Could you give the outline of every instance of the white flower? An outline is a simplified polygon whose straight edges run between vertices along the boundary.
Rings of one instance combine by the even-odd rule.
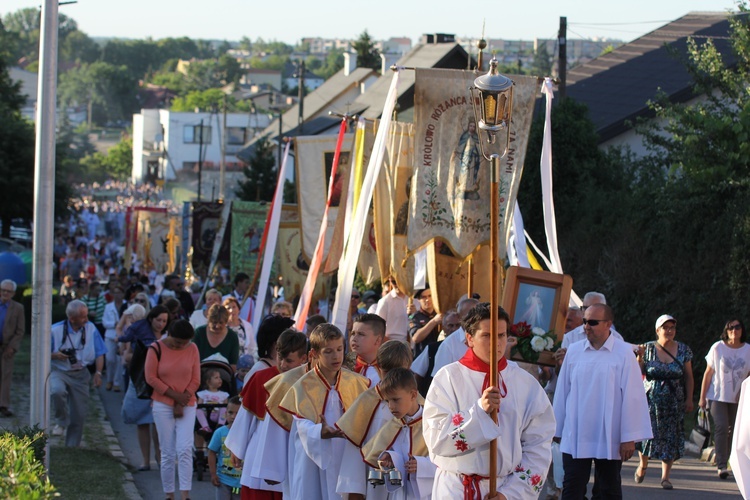
[[[533,350],[537,352],[544,351],[547,346],[547,342],[545,338],[538,336],[534,336],[531,340],[530,344]]]
[[[545,335],[546,332],[541,328],[539,327],[533,327],[531,330],[533,334],[537,336],[541,336]]]
[[[547,349],[550,350],[554,347],[555,341],[556,340],[551,337],[547,337]]]

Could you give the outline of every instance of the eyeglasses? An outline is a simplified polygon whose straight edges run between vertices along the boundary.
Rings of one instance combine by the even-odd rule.
[[[352,295],[351,298],[354,299],[359,299],[360,297],[360,295]]]
[[[593,327],[594,327],[598,325],[603,322],[608,321],[606,320],[605,320],[585,319],[582,320],[582,321],[584,325],[589,325]]]
[[[740,330],[742,329],[742,326],[739,324],[732,324],[734,325],[727,326],[727,331]]]
[[[146,304],[147,302],[146,300],[142,299],[135,299],[134,302],[141,304]]]

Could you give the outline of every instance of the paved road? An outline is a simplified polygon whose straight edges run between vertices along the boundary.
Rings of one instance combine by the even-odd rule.
[[[151,471],[140,472],[136,470],[141,464],[141,454],[137,439],[136,425],[123,424],[120,412],[124,393],[107,392],[102,386],[99,392],[112,428],[119,440],[120,445],[127,461],[130,465],[137,489],[144,500],[160,500],[164,498],[159,471],[154,460],[152,451]],[[203,481],[199,483],[194,474],[191,498],[198,499],[215,499],[215,491],[209,480],[207,473]]]

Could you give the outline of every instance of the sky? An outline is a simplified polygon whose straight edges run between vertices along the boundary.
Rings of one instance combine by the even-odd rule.
[[[465,4],[460,1],[433,0],[429,1],[399,0],[349,1],[335,0],[286,0],[282,2],[255,0],[79,0],[74,4],[60,6],[60,12],[76,20],[80,29],[92,37],[159,38],[187,36],[191,38],[239,41],[244,35],[251,39],[277,40],[293,44],[306,37],[354,39],[366,29],[374,40],[384,40],[393,37],[410,37],[415,44],[423,33],[449,33],[461,37],[479,37],[485,21],[485,38],[517,39],[556,38],[561,15],[567,17],[569,38],[612,38],[628,42],[692,11],[726,11],[735,9],[734,0],[633,0],[625,1],[599,0],[518,0],[512,3],[505,0],[478,0]],[[46,0],[0,0],[0,16],[22,8],[37,7]],[[504,12],[495,13],[503,5]]]

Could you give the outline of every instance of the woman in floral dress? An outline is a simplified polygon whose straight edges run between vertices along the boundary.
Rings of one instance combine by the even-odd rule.
[[[684,454],[684,413],[693,411],[692,397],[694,385],[692,370],[692,352],[688,346],[674,340],[676,333],[676,320],[670,315],[661,315],[655,323],[657,340],[640,346],[638,360],[645,377],[644,384],[646,390],[652,427],[654,438],[636,444],[641,459],[634,476],[636,484],[644,480],[649,459],[657,459],[662,461],[661,487],[665,489],[673,489],[669,477],[673,461]]]

